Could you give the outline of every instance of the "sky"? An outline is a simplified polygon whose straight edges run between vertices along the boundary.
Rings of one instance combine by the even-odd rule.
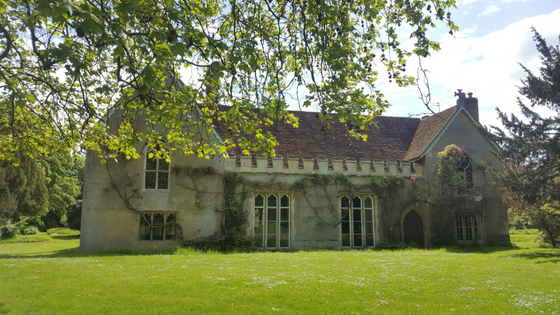
[[[473,92],[473,97],[478,97],[480,122],[484,125],[493,125],[501,127],[496,111],[497,106],[503,112],[520,114],[517,106],[518,88],[525,75],[519,63],[536,73],[540,65],[539,55],[536,49],[531,30],[532,25],[546,40],[548,45],[558,45],[560,32],[560,0],[458,0],[457,9],[452,11],[452,19],[461,29],[453,36],[448,34],[448,29],[436,29],[428,33],[431,39],[440,43],[442,50],[434,53],[422,62],[423,67],[428,70],[428,77],[431,89],[432,102],[435,111],[443,110],[456,104],[455,90],[462,89],[464,93]],[[413,115],[421,117],[427,110],[419,98],[419,92],[416,86],[401,88],[390,82],[380,76],[380,83],[378,87],[392,105],[384,115],[395,116],[406,116]],[[416,74],[416,67],[411,61],[406,71],[412,75]]]

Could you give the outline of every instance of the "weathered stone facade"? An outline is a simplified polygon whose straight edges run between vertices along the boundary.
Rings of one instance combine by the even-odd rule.
[[[255,244],[266,249],[277,250],[293,250],[322,247],[331,248],[366,248],[389,242],[413,241],[422,248],[432,245],[433,213],[430,204],[417,196],[436,176],[437,154],[451,143],[464,148],[475,165],[484,160],[498,167],[500,163],[490,151],[499,149],[481,134],[472,122],[478,119],[477,100],[461,94],[457,105],[439,114],[421,119],[411,118],[379,117],[380,130],[373,130],[368,142],[355,145],[337,130],[338,125],[318,136],[310,136],[312,143],[300,134],[292,142],[290,136],[302,130],[285,128],[278,133],[277,158],[231,155],[229,159],[217,158],[206,160],[180,154],[171,155],[169,165],[147,170],[147,157],[132,161],[109,162],[104,166],[93,153],[87,154],[82,221],[81,251],[118,249],[146,249],[178,246],[183,241],[223,237],[224,211],[232,211],[244,217],[241,233],[255,237]],[[457,239],[464,242],[492,243],[509,241],[505,198],[497,186],[489,185],[491,189],[477,217],[461,219],[457,224]],[[243,209],[228,208],[224,203],[224,190],[228,184],[228,174],[234,173],[242,179],[236,189],[237,196],[243,196]],[[474,175],[474,185],[484,185],[492,182],[490,177],[477,168]],[[294,112],[304,121],[313,122],[314,113]],[[142,215],[155,225],[166,225],[160,229],[154,229],[144,224]],[[348,145],[337,152],[333,142],[347,141]],[[421,175],[422,180],[411,180],[412,174]],[[177,222],[182,228],[175,228],[168,222]],[[400,124],[405,130],[401,135],[397,133]],[[127,209],[127,202],[140,212]],[[142,144],[138,144],[137,151],[143,152]]]

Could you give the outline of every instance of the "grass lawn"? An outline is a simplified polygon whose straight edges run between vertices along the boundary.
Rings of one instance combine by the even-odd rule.
[[[0,243],[0,314],[294,314],[504,314],[531,313],[560,314],[560,249],[540,248],[526,238],[517,239],[519,248],[456,248],[433,250],[373,251],[318,251],[287,253],[246,253],[235,254],[201,253],[186,248],[160,252],[110,252],[87,255],[78,253],[79,236],[51,235],[52,241],[40,243]]]

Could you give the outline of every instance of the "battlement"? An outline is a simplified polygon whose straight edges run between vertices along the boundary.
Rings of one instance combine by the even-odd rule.
[[[296,156],[264,157],[237,155],[226,160],[225,166],[227,171],[240,173],[301,174],[308,174],[312,172],[320,174],[342,173],[346,175],[363,176],[409,176],[416,173],[423,174],[423,166],[409,161],[392,161],[367,159],[343,158],[336,157],[332,158],[324,157],[300,157]]]

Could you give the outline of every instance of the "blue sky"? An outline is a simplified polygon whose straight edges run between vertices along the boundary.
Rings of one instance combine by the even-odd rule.
[[[485,125],[500,125],[494,108],[498,107],[503,111],[518,114],[516,99],[518,95],[517,88],[524,74],[518,63],[521,63],[530,69],[536,71],[540,64],[539,56],[534,44],[530,27],[534,26],[550,45],[557,46],[560,33],[560,0],[458,0],[458,9],[452,12],[452,18],[461,30],[453,36],[449,35],[445,29],[436,29],[431,32],[432,39],[440,42],[442,49],[422,62],[424,68],[428,69],[432,96],[432,104],[439,103],[442,110],[455,105],[454,91],[461,88],[465,92],[474,92],[473,96],[478,98],[481,123]],[[399,88],[394,84],[389,83],[380,76],[380,83],[378,87],[392,104],[385,114],[392,116],[418,115],[427,110],[418,98],[419,93],[416,87]],[[416,65],[411,62],[408,68],[413,76],[416,72]]]

